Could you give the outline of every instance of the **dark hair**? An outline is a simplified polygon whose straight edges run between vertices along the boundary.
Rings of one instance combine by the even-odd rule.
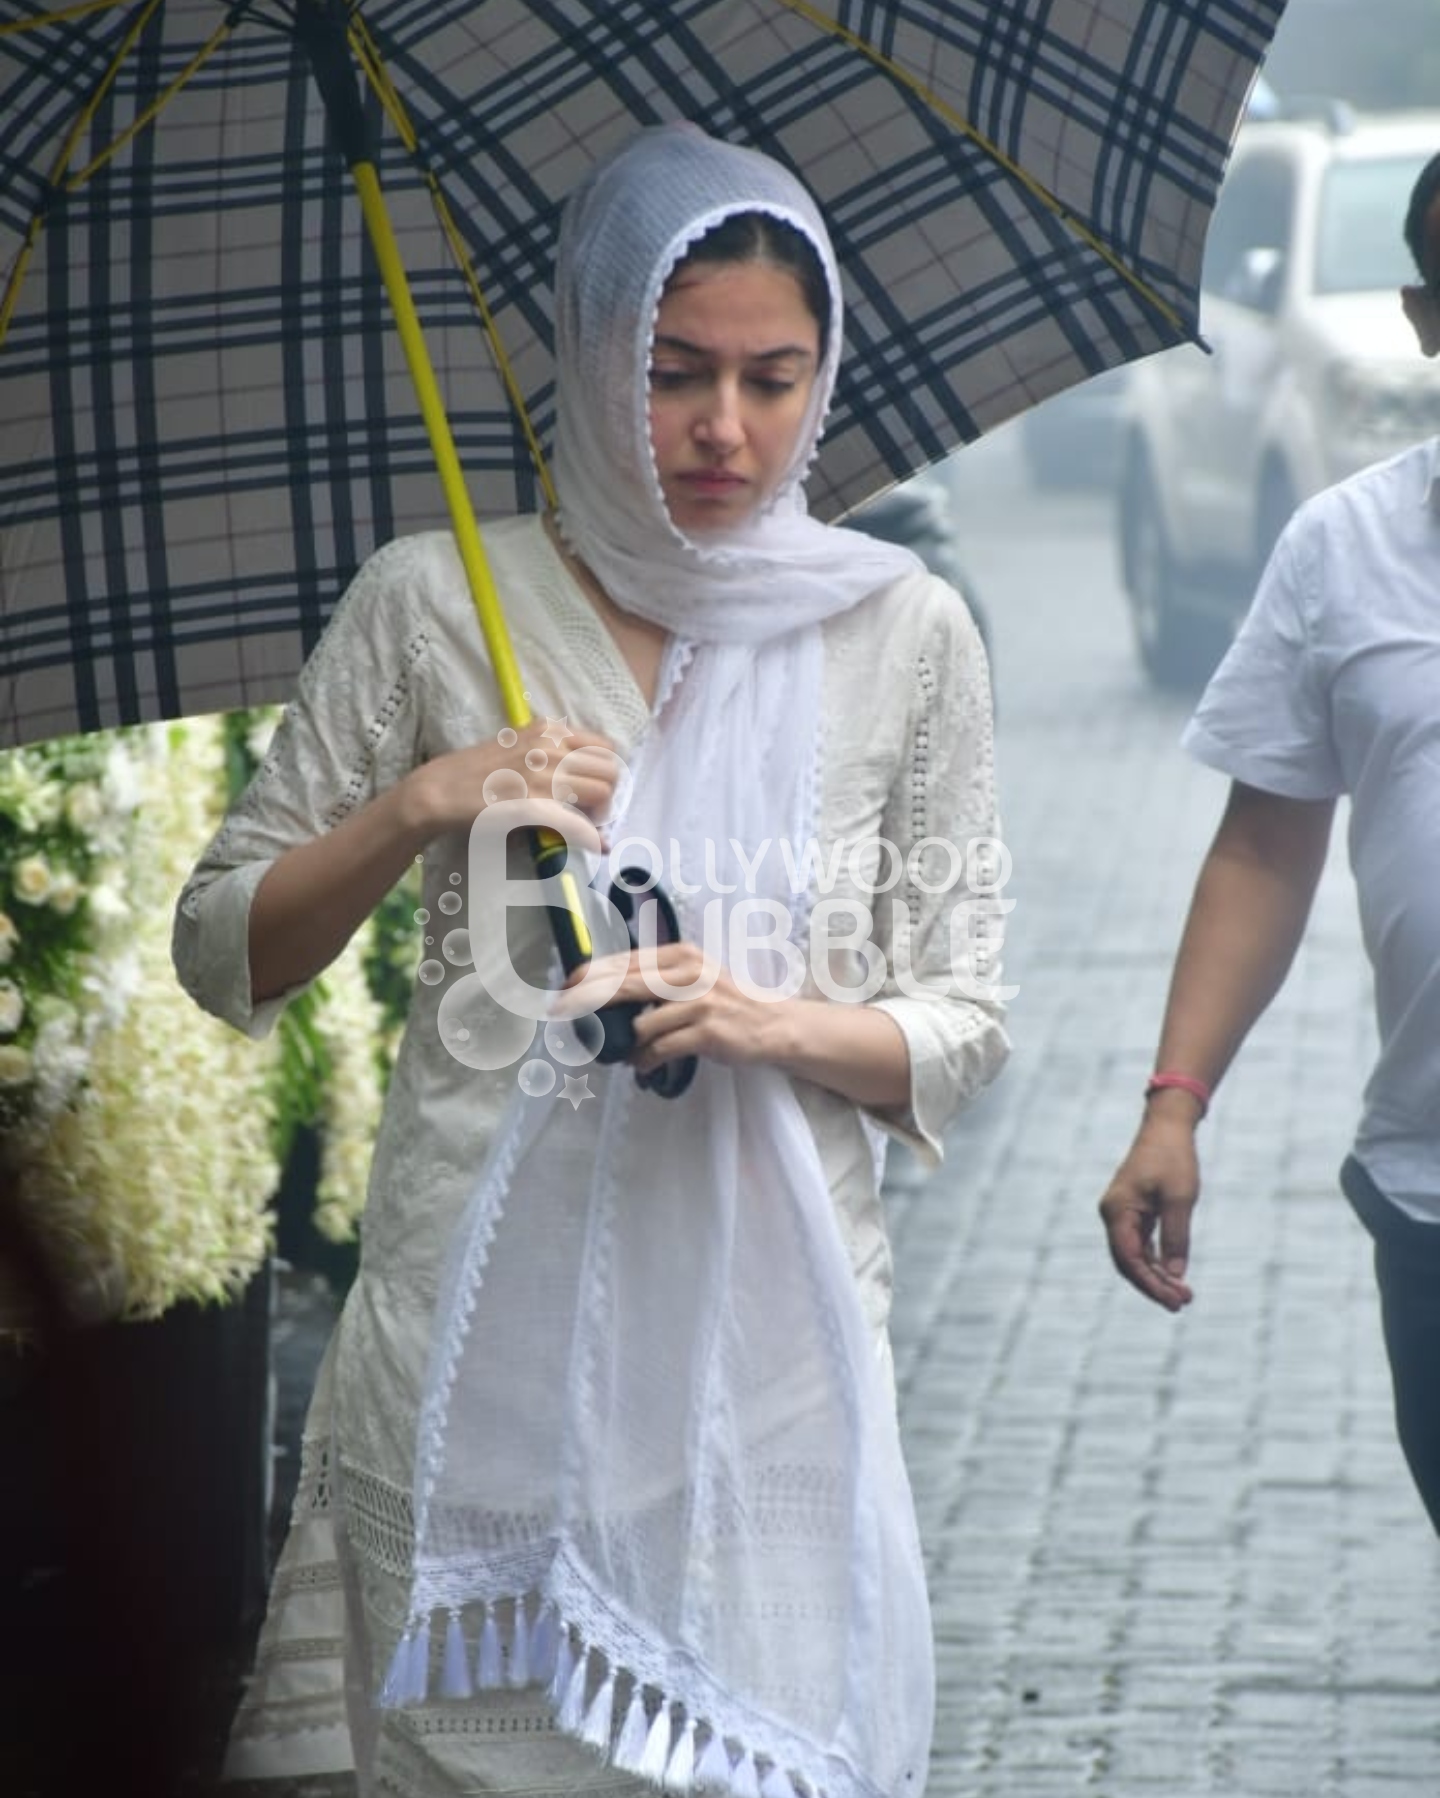
[[[818,325],[820,356],[824,360],[831,326],[831,295],[824,267],[811,239],[787,221],[762,211],[747,211],[729,215],[687,248],[677,268],[695,264],[767,263],[794,275],[807,306]]]
[[[1426,268],[1426,220],[1432,205],[1440,194],[1440,153],[1436,153],[1423,168],[1413,188],[1404,224],[1404,237],[1423,282],[1440,291],[1440,267]]]

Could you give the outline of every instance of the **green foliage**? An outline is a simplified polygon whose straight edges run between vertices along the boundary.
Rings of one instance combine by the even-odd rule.
[[[277,1162],[284,1166],[300,1128],[318,1125],[323,1115],[326,1085],[333,1073],[333,1057],[319,1025],[319,1014],[328,996],[323,977],[289,1003],[277,1026],[279,1054],[273,1082],[272,1144]]]

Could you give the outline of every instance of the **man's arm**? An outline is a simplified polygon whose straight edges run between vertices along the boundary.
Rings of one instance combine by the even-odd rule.
[[[1212,1090],[1285,978],[1304,930],[1327,850],[1336,802],[1299,800],[1263,792],[1236,782],[1200,873],[1173,972],[1155,1067],[1191,1076]],[[1151,1096],[1133,1145],[1113,1177],[1100,1206],[1116,1268],[1142,1293],[1173,1312],[1193,1296],[1184,1278],[1188,1258],[1190,1217],[1200,1191],[1193,1133],[1203,1111],[1198,1100],[1182,1089],[1168,1088]]]

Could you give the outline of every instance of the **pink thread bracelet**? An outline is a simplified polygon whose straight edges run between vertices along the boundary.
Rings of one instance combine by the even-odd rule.
[[[1179,1072],[1157,1072],[1150,1077],[1145,1089],[1145,1096],[1147,1100],[1156,1093],[1168,1089],[1177,1089],[1187,1092],[1200,1104],[1202,1119],[1208,1111],[1212,1096],[1210,1088],[1197,1078]]]

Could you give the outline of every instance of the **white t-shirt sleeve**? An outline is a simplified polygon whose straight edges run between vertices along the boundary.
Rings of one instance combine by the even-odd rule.
[[[1338,797],[1345,788],[1332,730],[1330,706],[1318,639],[1323,627],[1320,581],[1317,577],[1313,524],[1302,510],[1282,536],[1264,572],[1249,613],[1206,690],[1182,738],[1182,746],[1198,760],[1247,785],[1290,798],[1316,800]]]

